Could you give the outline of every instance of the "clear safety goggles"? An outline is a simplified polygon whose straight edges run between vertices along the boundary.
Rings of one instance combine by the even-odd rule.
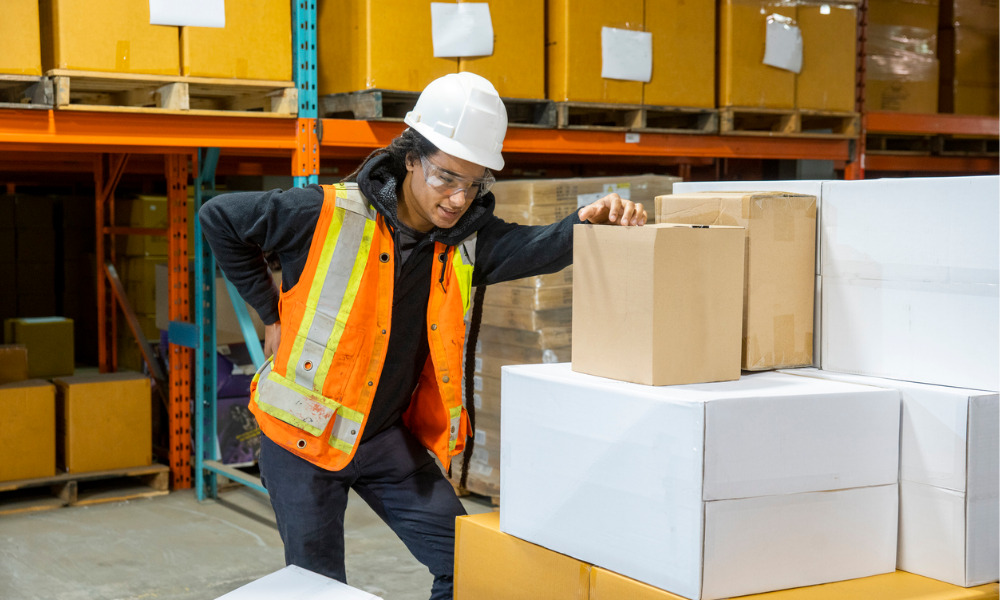
[[[425,157],[421,157],[421,163],[426,183],[438,192],[449,197],[463,191],[466,197],[473,199],[479,198],[486,194],[495,182],[495,178],[490,171],[486,169],[485,176],[478,178],[469,178],[459,175],[432,163]]]

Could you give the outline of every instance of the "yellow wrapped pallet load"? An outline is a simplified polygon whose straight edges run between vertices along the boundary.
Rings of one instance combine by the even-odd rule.
[[[938,0],[872,0],[869,6],[868,38],[866,48],[866,109],[873,111],[894,111],[914,113],[938,113],[938,86],[939,64],[937,56]]]
[[[795,71],[764,64],[769,21],[773,30],[775,24],[787,23],[791,26],[795,25],[798,13],[795,5],[779,0],[721,0],[719,11],[719,107],[732,107],[782,109],[791,109],[795,107]],[[787,54],[794,53],[794,48],[787,48],[782,52],[775,53],[787,58]]]
[[[288,81],[292,80],[292,45],[291,12],[288,0],[241,0],[241,2],[225,2],[225,28],[184,26],[181,31],[182,74],[192,76],[257,80]]]
[[[803,40],[803,62],[801,71],[796,79],[796,106],[801,109],[843,112],[853,112],[855,108],[855,94],[857,67],[857,5],[848,3],[834,4],[809,1],[798,6],[798,21]]]
[[[714,2],[705,0],[692,2],[685,0],[645,0],[644,29],[652,34],[653,56],[651,80],[643,85],[643,104],[658,106],[695,107],[713,108],[715,104],[715,74],[716,8]]]
[[[4,48],[0,55],[0,74],[31,75],[42,75],[39,29],[39,17],[38,2],[34,0],[6,0],[3,5],[3,18],[0,18],[0,40],[3,40]]]
[[[623,0],[611,3],[594,0],[550,0],[547,4],[547,72],[548,96],[551,100],[599,103],[638,104],[642,102],[643,82],[605,76],[609,56],[619,54],[628,49],[622,47],[631,32],[643,32],[643,0]]]
[[[179,31],[177,27],[150,24],[149,3],[130,0],[40,0],[39,11],[41,34],[42,62],[45,70],[56,69],[163,75],[180,75]]]
[[[407,0],[371,0],[364,2],[349,0],[326,0],[318,3],[317,45],[318,93],[322,95],[372,89],[420,92],[431,80],[458,71],[458,60],[454,58],[435,58],[433,54],[430,3]]]
[[[481,3],[487,4],[493,32],[492,54],[476,57],[459,57],[459,71],[476,73],[488,79],[496,88],[501,97],[540,99],[545,97],[545,36],[544,19],[545,13],[544,0],[509,0],[502,2]],[[464,0],[461,4],[470,4]]]

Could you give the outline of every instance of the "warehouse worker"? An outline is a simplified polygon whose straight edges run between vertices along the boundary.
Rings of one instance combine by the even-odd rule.
[[[217,196],[199,212],[203,230],[224,273],[265,322],[265,354],[272,357],[253,380],[250,406],[263,432],[259,466],[274,509],[287,562],[345,582],[344,519],[349,490],[353,488],[392,529],[434,576],[431,598],[452,598],[455,518],[466,513],[434,457],[447,469],[473,433],[462,400],[464,316],[469,308],[472,287],[558,271],[572,260],[572,225],[584,222],[642,226],[648,217],[642,206],[610,194],[551,226],[519,226],[493,216],[492,171],[503,169],[501,150],[507,126],[506,110],[494,87],[481,76],[459,72],[430,82],[404,120],[409,127],[387,147],[375,151],[342,184]],[[282,292],[274,289],[263,253],[275,254],[282,267]]]

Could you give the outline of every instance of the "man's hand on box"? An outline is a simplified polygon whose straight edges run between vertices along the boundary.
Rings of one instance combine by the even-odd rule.
[[[600,224],[641,226],[647,222],[647,214],[641,203],[635,203],[629,200],[624,200],[616,193],[612,193],[580,209],[577,216],[583,221],[588,221],[593,224]]]

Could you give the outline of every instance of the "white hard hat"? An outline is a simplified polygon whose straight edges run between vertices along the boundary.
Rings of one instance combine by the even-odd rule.
[[[493,85],[483,77],[469,72],[447,74],[431,82],[420,95],[413,110],[406,114],[404,122],[426,138],[438,149],[448,154],[494,170],[502,170],[504,163],[501,152],[507,126],[507,115],[505,107]]]

